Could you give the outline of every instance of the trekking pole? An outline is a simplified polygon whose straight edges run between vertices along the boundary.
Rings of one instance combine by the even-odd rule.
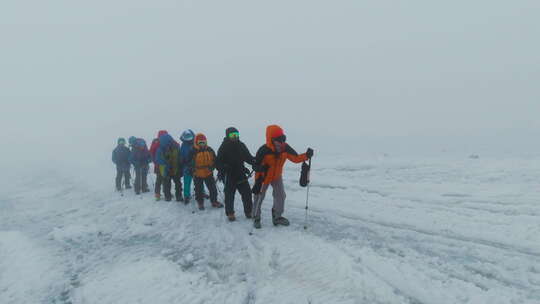
[[[196,210],[196,205],[195,207],[196,201],[196,197],[195,199],[192,197],[190,197],[190,200],[193,202],[189,204],[193,205],[192,206],[192,214],[195,214]],[[186,198],[187,197],[183,198],[186,199]]]
[[[142,192],[143,188],[143,179],[142,172],[143,168],[141,166],[139,169],[139,184],[140,188],[139,189],[140,193],[140,197],[141,201],[143,199],[142,195],[143,191]]]
[[[215,182],[216,180],[216,188],[218,191],[220,198],[221,196],[221,201],[223,205],[223,209],[226,209],[225,202],[225,181],[221,181],[221,184],[223,184],[223,191],[218,187],[219,181],[219,180],[216,176]],[[220,218],[222,223],[225,222],[225,210],[222,211]]]
[[[150,170],[148,173],[150,176],[152,183],[152,189],[156,189],[155,188],[154,178],[152,174],[150,174]]]
[[[255,204],[254,208],[252,212],[252,217],[254,223],[256,216],[256,215],[258,211],[258,202],[260,193],[255,195],[254,196]],[[250,232],[249,233],[250,236],[253,235],[254,229],[254,224],[252,223]]]
[[[307,192],[306,197],[305,215],[305,219],[304,230],[308,229],[307,228],[308,218],[308,203],[309,197],[310,181],[311,163],[311,157],[309,160],[309,166],[310,170],[308,176]]]
[[[216,188],[219,194],[219,196],[221,200],[222,203],[225,204],[225,200],[223,192],[219,187],[218,185],[218,181],[216,179]],[[222,221],[223,223],[223,216],[224,212],[225,211],[221,212],[220,219],[219,218],[220,225]]]

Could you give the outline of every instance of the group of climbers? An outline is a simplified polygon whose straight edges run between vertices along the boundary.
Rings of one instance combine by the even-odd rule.
[[[119,138],[117,141],[117,146],[112,153],[112,160],[116,165],[117,170],[116,181],[116,189],[121,192],[122,186],[122,177],[124,180],[124,185],[126,189],[131,189],[130,181],[131,177],[130,170],[131,166],[133,166],[135,173],[134,189],[136,194],[140,194],[142,192],[149,192],[147,181],[147,177],[151,156],[144,139],[132,137],[128,140],[130,148],[126,147],[126,142],[124,138]]]
[[[229,221],[236,221],[234,203],[236,191],[240,193],[246,218],[253,219],[254,228],[261,229],[261,206],[268,188],[272,185],[273,193],[272,224],[288,226],[289,222],[283,215],[286,196],[282,176],[283,169],[286,159],[298,164],[313,157],[313,151],[310,147],[304,154],[299,154],[286,143],[286,136],[282,128],[276,125],[271,125],[266,128],[266,142],[259,149],[254,157],[244,143],[240,139],[239,131],[235,127],[226,128],[225,137],[217,153],[209,146],[205,135],[201,133],[196,134],[191,130],[184,131],[180,137],[181,145],[165,130],[158,131],[158,138],[153,140],[149,150],[143,139],[130,137],[129,142],[131,150],[126,147],[124,138],[118,139],[118,145],[113,152],[113,162],[117,165],[116,190],[121,190],[121,181],[123,176],[125,188],[130,188],[130,165],[134,166],[136,175],[134,187],[136,194],[149,191],[147,183],[148,164],[153,161],[156,178],[154,191],[156,200],[160,200],[162,190],[166,201],[172,201],[171,185],[175,184],[175,200],[189,205],[191,197],[191,182],[195,184],[195,197],[199,210],[204,210],[204,199],[209,198],[212,207],[217,208],[224,207],[217,199],[217,186],[213,171],[217,169],[217,180],[224,184],[225,213]],[[255,181],[253,187],[250,186],[249,179],[255,172]],[[204,184],[208,188],[209,196],[204,193]],[[245,164],[249,164],[253,170],[246,168]]]

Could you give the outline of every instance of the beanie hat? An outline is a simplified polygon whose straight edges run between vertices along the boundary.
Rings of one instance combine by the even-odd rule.
[[[226,137],[228,137],[230,133],[239,132],[235,127],[230,127],[226,129],[225,134],[226,132]]]

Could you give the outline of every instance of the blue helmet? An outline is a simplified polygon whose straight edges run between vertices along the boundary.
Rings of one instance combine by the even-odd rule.
[[[183,142],[188,142],[194,140],[195,135],[193,131],[190,129],[188,129],[183,132],[180,138]]]
[[[130,145],[134,145],[136,142],[137,138],[133,136],[129,137],[128,141]]]

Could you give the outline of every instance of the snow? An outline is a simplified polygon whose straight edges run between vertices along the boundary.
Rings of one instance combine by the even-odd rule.
[[[262,228],[249,235],[252,223],[242,216],[240,197],[236,199],[237,222],[227,222],[222,209],[208,209],[192,214],[193,207],[173,202],[154,202],[151,193],[141,197],[127,191],[123,197],[113,190],[114,168],[96,168],[79,177],[74,169],[66,172],[56,168],[25,175],[0,192],[0,303],[318,303],[540,303],[540,190],[537,185],[540,175],[539,159],[511,157],[481,157],[474,160],[465,155],[461,157],[420,158],[331,156],[314,158],[313,166],[308,228],[304,230],[306,189],[298,186],[299,165],[288,164],[285,171],[287,197],[285,214],[291,221],[291,227],[274,227],[270,220],[271,196],[263,204]]]

